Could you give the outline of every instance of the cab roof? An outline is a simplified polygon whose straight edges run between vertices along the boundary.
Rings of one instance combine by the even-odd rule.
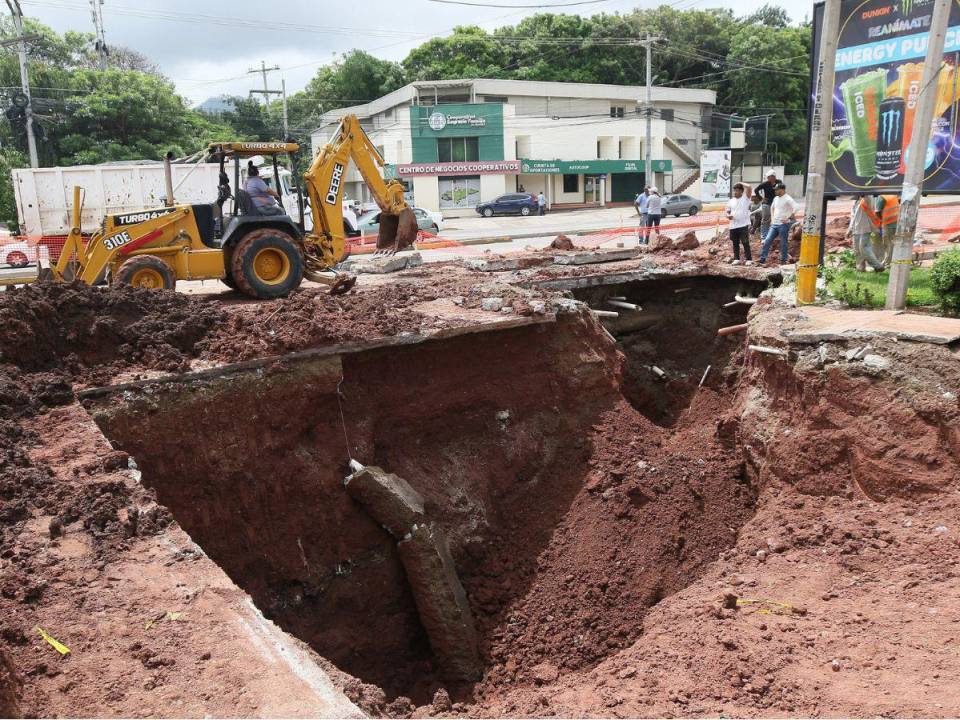
[[[274,155],[299,152],[299,145],[295,143],[275,142],[221,142],[219,143],[209,143],[208,152],[212,154],[222,153],[228,156],[235,156],[246,157],[258,155]]]

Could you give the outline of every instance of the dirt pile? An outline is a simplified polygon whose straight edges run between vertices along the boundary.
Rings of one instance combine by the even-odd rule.
[[[71,284],[37,284],[0,293],[0,361],[15,365],[22,371],[31,372],[54,369],[95,383],[109,378],[113,369],[132,366],[170,371],[186,369],[196,342],[224,318],[222,310],[214,303],[172,292],[116,287],[106,290],[78,282]]]
[[[507,285],[470,278],[439,278],[429,283],[403,281],[392,284],[354,290],[346,295],[332,296],[324,289],[303,289],[268,305],[244,305],[231,308],[225,320],[216,326],[197,346],[203,359],[231,362],[297,351],[323,345],[363,341],[374,338],[416,333],[434,328],[435,324],[418,306],[440,298],[450,298],[458,306],[469,309],[481,309],[485,298],[494,297],[501,299],[500,308],[508,306],[513,314],[528,315],[546,311],[546,302],[553,294],[535,290],[526,291]]]
[[[571,239],[563,234],[556,236],[547,249],[569,251],[578,249]]]

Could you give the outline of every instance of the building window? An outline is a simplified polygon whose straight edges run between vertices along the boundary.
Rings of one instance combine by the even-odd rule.
[[[452,162],[475,161],[479,161],[478,137],[464,137],[459,138],[437,138],[438,156],[438,162]]]
[[[574,193],[579,192],[579,176],[575,174],[563,174],[563,193]]]
[[[617,158],[619,159],[623,159],[623,141],[618,139],[618,151]]]
[[[664,121],[670,122],[674,121],[674,109],[660,109],[660,118]]]
[[[610,106],[610,117],[615,118],[623,118],[625,115],[625,106]]]
[[[508,104],[508,96],[497,96],[487,95],[483,97],[483,102],[487,103]]]
[[[440,209],[467,208],[474,207],[479,203],[480,195],[480,176],[466,176],[462,177],[439,177]]]
[[[596,158],[599,159],[602,157],[601,152],[601,141],[598,139],[596,143]]]

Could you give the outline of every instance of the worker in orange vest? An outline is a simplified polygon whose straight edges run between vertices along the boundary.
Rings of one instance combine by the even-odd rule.
[[[864,272],[868,262],[873,270],[881,272],[884,268],[883,263],[875,256],[872,246],[873,238],[878,232],[880,225],[880,216],[875,209],[876,199],[873,195],[854,200],[849,227],[848,234],[853,239],[853,247],[857,262],[856,267],[857,271]]]
[[[900,208],[899,197],[895,195],[881,195],[880,200],[880,205],[878,209],[880,230],[877,241],[873,243],[874,253],[878,258],[882,256],[884,266],[889,267],[892,260],[893,249]]]

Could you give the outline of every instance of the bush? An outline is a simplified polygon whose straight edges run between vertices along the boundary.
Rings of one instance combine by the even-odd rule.
[[[953,249],[940,255],[934,264],[931,273],[931,282],[933,290],[939,301],[943,311],[953,313],[960,313],[960,250]]]

